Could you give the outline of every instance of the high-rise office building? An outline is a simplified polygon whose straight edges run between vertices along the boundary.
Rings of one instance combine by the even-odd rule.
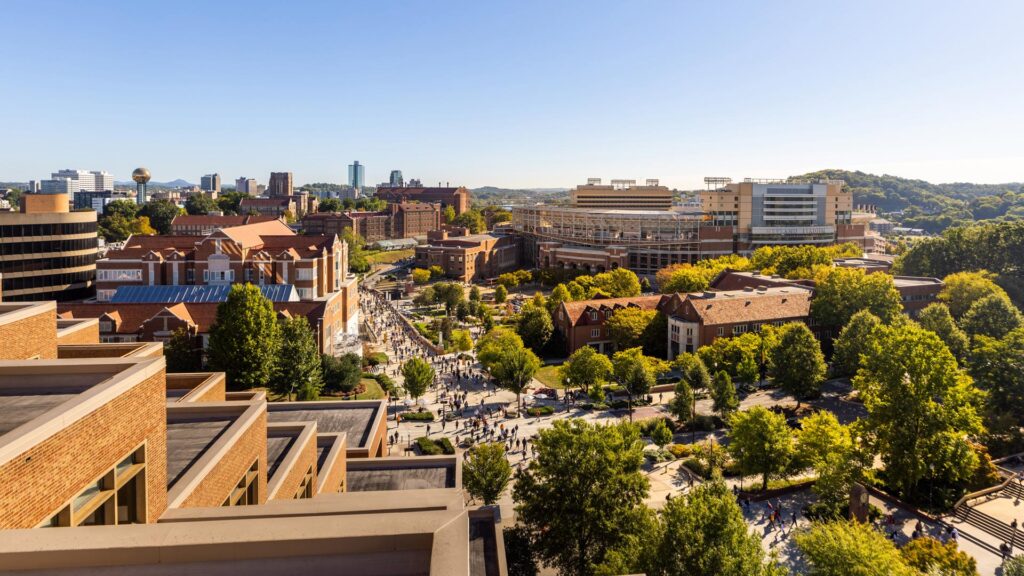
[[[357,159],[354,163],[348,166],[348,177],[349,185],[356,191],[356,195],[358,196],[365,181],[364,170],[364,166],[360,164]]]
[[[218,173],[203,175],[201,181],[201,190],[205,192],[215,192],[219,193],[221,188],[221,179]]]
[[[55,180],[64,179],[70,180],[72,186],[71,193],[75,193],[81,191],[92,192],[96,192],[114,189],[114,179],[112,174],[104,171],[91,171],[64,169],[51,174],[51,179]]]
[[[47,180],[42,180],[40,184],[40,192],[43,194],[65,194],[72,196],[79,191],[75,182],[69,178],[55,178]]]
[[[31,193],[39,193],[41,190],[41,186],[40,181],[34,180],[30,180],[28,183],[28,187],[24,192]]]
[[[392,170],[390,173],[389,183],[391,187],[404,187],[404,179],[401,170]]]
[[[294,194],[293,189],[293,176],[291,172],[272,172],[267,190],[268,196],[290,196]]]
[[[254,196],[258,195],[258,184],[254,178],[241,177],[235,180],[236,188],[236,192],[248,194]]]

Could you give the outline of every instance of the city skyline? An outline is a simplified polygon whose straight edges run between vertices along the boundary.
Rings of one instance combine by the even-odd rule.
[[[41,180],[56,167],[104,168],[123,181],[135,166],[150,167],[157,182],[216,172],[232,177],[287,169],[301,182],[346,182],[347,158],[361,158],[368,184],[386,181],[396,168],[425,182],[515,188],[575,186],[589,177],[656,179],[673,188],[700,188],[702,176],[782,177],[831,167],[943,182],[1020,182],[1024,148],[1016,136],[1024,127],[1024,112],[1016,101],[1024,80],[1003,71],[1020,69],[1021,52],[1013,43],[1024,6],[1006,1],[984,5],[868,2],[836,7],[802,1],[775,7],[741,2],[718,6],[588,4],[586,11],[573,4],[319,5],[282,6],[261,2],[209,6],[186,2],[166,6],[47,1],[11,4],[4,13],[12,29],[47,29],[50,42],[12,44],[0,71],[23,87],[4,95],[6,138],[0,148],[0,180]],[[236,30],[275,21],[294,42],[229,42],[226,21]],[[210,76],[285,79],[288,91],[209,89]],[[129,30],[143,21],[158,27],[153,41],[137,43]],[[107,85],[94,79],[97,65],[104,70]],[[389,43],[375,41],[386,26]]]

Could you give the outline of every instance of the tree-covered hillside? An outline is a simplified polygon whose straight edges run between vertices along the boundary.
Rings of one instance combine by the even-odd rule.
[[[902,212],[893,219],[906,226],[922,228],[930,232],[939,232],[951,226],[979,220],[1009,220],[1024,219],[1024,183],[988,184],[956,183],[940,184],[888,175],[875,175],[862,172],[828,169],[792,177],[813,179],[824,178],[844,180],[853,193],[855,205],[874,205],[879,213]]]

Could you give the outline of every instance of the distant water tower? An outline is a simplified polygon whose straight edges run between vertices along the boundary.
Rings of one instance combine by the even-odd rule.
[[[140,206],[145,203],[147,184],[151,177],[150,171],[147,168],[139,167],[132,172],[132,179],[137,183],[137,204]]]

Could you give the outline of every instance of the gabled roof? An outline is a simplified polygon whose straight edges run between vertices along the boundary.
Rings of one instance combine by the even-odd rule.
[[[111,259],[140,259],[152,251],[166,258],[175,251],[181,251],[187,253],[194,251],[196,242],[202,240],[203,236],[183,235],[166,235],[154,236],[132,235],[125,242],[123,248],[108,250],[106,258]]]
[[[294,232],[285,224],[279,220],[274,219],[269,221],[255,223],[246,225],[224,228],[220,231],[228,237],[237,242],[246,248],[250,248],[258,246],[265,242],[264,238],[268,236],[295,236]]]
[[[750,322],[767,322],[807,317],[810,313],[810,303],[813,293],[811,289],[795,286],[769,288],[758,290],[740,290],[686,295],[685,305],[674,315],[679,316],[688,316],[690,312],[699,318],[704,326]]]
[[[659,295],[646,296],[585,300],[579,301],[565,302],[561,304],[566,316],[572,325],[577,324],[584,314],[592,310],[603,311],[619,309],[629,307],[638,307],[645,310],[656,310],[663,297]]]
[[[98,318],[106,314],[110,315],[117,314],[121,319],[116,328],[117,334],[135,334],[145,322],[160,314],[166,310],[178,317],[189,321],[196,326],[199,333],[208,333],[216,320],[218,302],[180,303],[170,306],[165,303],[98,303],[58,303],[58,317],[63,319],[76,318]],[[317,327],[317,321],[323,314],[327,300],[317,301],[273,302],[275,312],[286,314],[289,318],[302,315],[309,317],[311,326]]]
[[[221,228],[238,226],[276,220],[274,216],[256,215],[178,215],[172,221],[172,226],[203,227]]]

